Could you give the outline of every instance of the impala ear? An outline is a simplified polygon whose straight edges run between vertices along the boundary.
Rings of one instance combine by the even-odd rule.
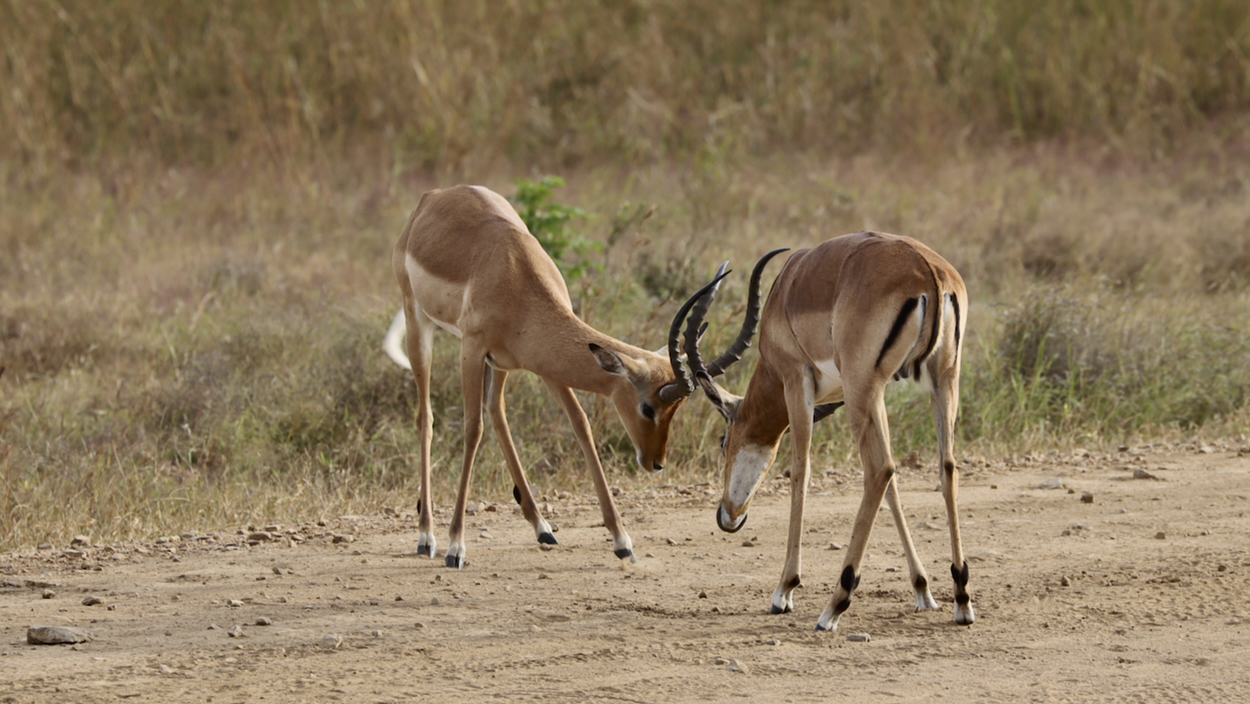
[[[625,377],[631,381],[639,377],[641,371],[637,362],[631,358],[603,348],[596,344],[590,342],[589,349],[602,369],[611,374]]]
[[[741,399],[722,388],[705,372],[699,372],[694,376],[705,395],[726,421],[731,422],[736,419],[738,405]]]

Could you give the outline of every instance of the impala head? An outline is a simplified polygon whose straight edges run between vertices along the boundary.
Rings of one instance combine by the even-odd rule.
[[[765,266],[771,258],[787,250],[783,248],[768,252],[756,263],[751,276],[746,314],[738,336],[728,349],[710,364],[704,365],[698,346],[699,338],[706,326],[703,319],[719,284],[725,274],[723,265],[712,282],[692,296],[680,311],[670,333],[674,339],[682,318],[689,311],[685,337],[686,360],[697,384],[728,424],[721,443],[725,459],[723,499],[717,513],[717,524],[723,531],[736,532],[745,524],[747,508],[751,499],[775,456],[781,433],[772,433],[773,423],[755,424],[742,414],[750,412],[742,404],[743,399],[723,389],[713,379],[738,360],[749,345],[760,321],[760,279]]]
[[[607,372],[620,378],[621,383],[616,383],[608,393],[634,445],[639,466],[650,471],[660,471],[664,468],[670,423],[676,411],[690,395],[690,391],[681,392],[668,361],[659,353],[640,351],[635,356],[613,351],[591,343],[590,349],[601,367]]]

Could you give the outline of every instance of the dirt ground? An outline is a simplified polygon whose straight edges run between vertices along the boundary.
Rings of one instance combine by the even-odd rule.
[[[953,624],[946,530],[933,469],[901,468],[902,498],[943,610],[916,613],[888,510],[880,514],[855,600],[835,633],[811,631],[835,584],[859,493],[859,477],[826,470],[815,478],[806,521],[804,579],[791,614],[768,615],[769,597],[781,568],[788,505],[784,480],[769,480],[742,532],[730,536],[715,529],[716,487],[700,485],[621,493],[619,500],[640,561],[626,566],[614,558],[592,496],[546,496],[562,545],[540,550],[528,525],[509,504],[484,504],[472,515],[467,568],[457,572],[415,553],[415,518],[402,512],[170,537],[140,544],[58,546],[0,556],[0,702],[278,702],[517,701],[571,702],[774,701],[1008,701],[1025,702],[1250,701],[1250,448],[1233,442],[1125,448],[1113,453],[1052,453],[1000,460],[965,459],[960,502],[977,622],[968,628]],[[78,645],[28,645],[30,625],[67,625],[87,629],[95,639]]]

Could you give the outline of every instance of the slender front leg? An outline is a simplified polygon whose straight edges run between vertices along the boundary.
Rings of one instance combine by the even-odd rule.
[[[546,544],[558,544],[550,525],[541,516],[522,467],[512,438],[506,416],[506,408],[504,392],[508,371],[491,368],[487,403],[494,430],[503,452],[507,466],[514,484],[514,496],[519,504],[526,519],[533,526],[539,543]]]
[[[890,482],[886,492],[886,501],[892,514],[905,554],[909,570],[909,579],[914,591],[916,611],[939,608],[930,591],[928,575],[918,555],[904,516],[897,487],[898,480],[896,475]]]
[[[444,563],[449,567],[461,568],[465,565],[466,551],[464,540],[464,522],[475,454],[479,446],[482,432],[482,402],[484,394],[485,370],[485,353],[477,349],[467,339],[462,342],[461,367],[464,410],[464,454],[458,494],[449,530],[449,544]]]
[[[791,489],[790,515],[786,557],[780,580],[772,595],[770,614],[788,613],[793,610],[793,591],[801,584],[801,542],[806,493],[810,474],[810,447],[814,385],[810,373],[803,369],[799,379],[785,385],[785,392],[792,442]]]
[[[563,408],[570,421],[578,441],[581,446],[600,504],[605,525],[613,537],[614,554],[619,558],[636,562],[631,539],[624,529],[612,496],[594,444],[590,426],[585,414],[572,390],[544,378],[547,387]]]
[[[890,450],[888,424],[883,396],[883,389],[879,386],[852,399],[848,396],[848,420],[858,442],[864,473],[864,491],[854,524],[852,536],[838,585],[828,605],[818,619],[815,630],[836,630],[841,615],[849,608],[851,595],[860,582],[860,568],[873,525],[885,494],[894,476],[895,469]]]
[[[418,412],[417,419],[420,447],[419,467],[421,475],[421,492],[418,505],[418,541],[417,554],[433,557],[436,551],[436,541],[433,531],[431,464],[432,413],[430,401],[430,388],[432,357],[432,337],[434,324],[415,303],[405,307],[405,322],[406,326],[405,345],[418,390]]]

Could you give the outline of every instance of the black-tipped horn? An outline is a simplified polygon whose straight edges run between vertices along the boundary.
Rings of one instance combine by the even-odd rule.
[[[715,359],[705,370],[711,378],[723,374],[728,367],[740,360],[742,355],[750,345],[759,323],[761,289],[760,280],[765,266],[775,256],[788,250],[788,248],[778,248],[767,253],[758,260],[751,274],[747,308],[743,324],[737,337],[727,350]]]
[[[726,269],[728,261],[720,265],[713,280],[698,291],[683,304],[675,316],[670,328],[668,346],[668,352],[672,368],[675,375],[675,381],[662,387],[659,392],[660,398],[668,404],[691,395],[694,389],[694,381],[680,359],[679,338],[681,326],[692,309],[708,293],[709,303],[720,283],[729,273]],[[703,303],[702,307],[705,312],[707,303]],[[695,338],[697,345],[697,334]]]

